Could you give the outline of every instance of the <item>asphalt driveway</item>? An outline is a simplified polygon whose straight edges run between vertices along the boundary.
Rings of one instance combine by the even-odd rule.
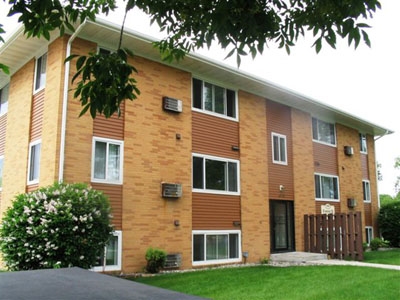
[[[4,272],[0,273],[0,300],[24,300],[28,299],[35,300],[70,300],[93,299],[115,299],[122,300],[151,299],[174,300],[178,299],[187,300],[205,299],[198,297],[184,294],[150,286],[111,276],[97,273],[79,268],[68,268],[66,269],[53,269],[29,271],[9,272]]]

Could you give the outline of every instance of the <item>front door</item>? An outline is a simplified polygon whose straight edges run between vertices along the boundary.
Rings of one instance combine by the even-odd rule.
[[[270,200],[270,210],[271,232],[271,253],[282,252],[287,252],[295,250],[294,236],[294,212],[293,201]]]

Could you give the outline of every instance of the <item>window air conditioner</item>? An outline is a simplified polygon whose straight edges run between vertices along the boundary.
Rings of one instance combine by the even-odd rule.
[[[182,101],[180,100],[168,97],[163,97],[163,109],[167,111],[178,112],[182,112]]]
[[[178,198],[182,196],[182,186],[181,184],[169,183],[162,183],[162,197],[167,198]]]
[[[344,146],[344,151],[345,155],[350,156],[352,156],[354,154],[354,150],[353,147],[349,146]]]
[[[354,208],[356,205],[356,199],[352,198],[348,198],[347,201],[348,199],[348,203],[347,203],[349,208]]]

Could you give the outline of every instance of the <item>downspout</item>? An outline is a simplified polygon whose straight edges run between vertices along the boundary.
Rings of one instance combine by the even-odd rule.
[[[64,171],[65,149],[66,132],[67,114],[68,101],[69,79],[70,65],[70,61],[65,63],[64,81],[63,98],[62,109],[61,132],[60,148],[59,159],[59,171],[58,180],[61,184],[64,178]],[[66,54],[67,59],[71,54],[72,43],[86,23],[86,19],[84,22],[80,24],[76,30],[71,36],[68,41],[67,45]]]

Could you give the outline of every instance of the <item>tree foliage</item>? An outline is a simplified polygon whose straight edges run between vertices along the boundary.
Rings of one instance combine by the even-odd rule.
[[[391,246],[396,247],[400,247],[400,201],[395,201],[387,204],[381,207],[378,216],[378,222],[380,230],[384,239],[389,241]]]
[[[95,264],[110,236],[112,229],[110,222],[110,206],[107,198],[103,193],[89,188],[84,184],[61,184],[57,183],[51,186],[42,188],[34,192],[18,195],[4,215],[0,229],[0,249],[7,267],[11,270],[27,270],[76,266],[88,269]]]
[[[262,54],[269,43],[276,43],[290,54],[290,49],[307,30],[313,33],[315,52],[320,52],[324,42],[335,48],[338,37],[347,39],[349,44],[357,48],[361,41],[370,47],[370,42],[366,29],[370,26],[365,22],[381,6],[379,0],[326,0],[322,1],[304,0],[259,0],[255,1],[241,0],[196,0],[124,0],[126,13],[136,7],[147,13],[152,21],[159,25],[161,30],[167,33],[167,37],[154,45],[159,49],[164,60],[169,61],[182,59],[189,52],[218,42],[220,46],[228,51],[227,57],[235,55],[239,67],[241,62],[241,57],[250,54],[253,58],[258,54]],[[27,37],[43,37],[49,40],[51,31],[58,29],[62,35],[67,30],[73,31],[73,23],[87,19],[94,20],[97,14],[101,12],[106,14],[116,8],[117,0],[46,0],[36,1],[10,0],[11,7],[10,15],[18,14],[20,22],[24,24]],[[134,100],[138,93],[134,81],[127,84],[116,84],[112,93],[99,96],[96,91],[91,91],[89,86],[76,89],[75,96],[79,98],[83,106],[83,113],[89,110],[94,118],[97,112],[108,117],[119,109],[120,99],[116,94]],[[108,76],[91,77],[90,82],[97,81],[101,82]],[[83,64],[90,64],[92,60],[86,59]],[[120,67],[126,69],[127,60]],[[0,65],[3,71],[7,71],[5,65]],[[84,70],[93,68],[81,65]],[[113,73],[115,80],[120,73]],[[130,68],[131,73],[135,72],[135,68]],[[115,51],[119,52],[120,45]],[[103,63],[99,59],[97,64]],[[124,71],[122,76],[126,76]],[[127,80],[117,80],[123,82]]]

